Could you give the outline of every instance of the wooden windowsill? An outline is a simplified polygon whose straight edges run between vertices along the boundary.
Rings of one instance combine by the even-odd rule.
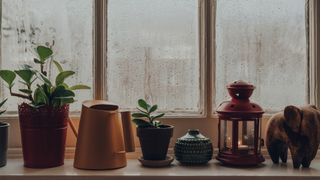
[[[128,179],[132,180],[137,179],[141,180],[148,179],[156,180],[165,178],[166,180],[173,179],[194,180],[192,179],[201,180],[207,179],[214,180],[212,179],[227,180],[237,180],[242,179],[255,180],[259,179],[268,180],[283,180],[288,179],[292,180],[305,179],[320,179],[320,160],[313,160],[311,168],[294,170],[291,163],[285,164],[273,165],[269,159],[262,165],[258,167],[244,168],[226,167],[222,166],[215,160],[210,161],[209,165],[203,166],[181,166],[175,161],[170,167],[162,168],[148,168],[142,167],[136,159],[129,159],[127,167],[114,170],[95,171],[89,170],[81,170],[73,168],[73,160],[69,159],[65,161],[65,165],[56,168],[40,169],[23,168],[23,163],[21,159],[9,159],[7,166],[0,168],[0,180],[16,180],[20,179],[27,180],[39,180],[43,179],[47,180],[56,179],[54,180],[64,179],[71,180],[75,179],[80,180],[84,179],[97,180],[103,179],[104,180],[123,180]]]

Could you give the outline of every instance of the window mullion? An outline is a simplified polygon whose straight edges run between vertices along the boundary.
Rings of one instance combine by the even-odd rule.
[[[107,63],[106,63],[107,41],[107,0],[95,0],[95,23],[94,38],[95,42],[94,43],[95,45],[94,50],[95,48],[94,67],[94,98],[97,99],[102,99],[106,98],[106,94],[105,77],[105,72]]]
[[[310,59],[309,66],[309,100],[311,104],[316,104],[319,108],[320,104],[320,70],[319,72],[320,66],[320,55],[318,51],[320,46],[320,2],[316,0],[310,0],[309,3],[309,54],[310,52],[309,59]]]

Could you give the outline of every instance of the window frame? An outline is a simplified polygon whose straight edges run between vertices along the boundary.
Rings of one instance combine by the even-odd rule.
[[[216,119],[217,117],[214,105],[215,99],[214,95],[215,89],[215,40],[216,0],[198,0],[199,6],[199,40],[200,78],[200,87],[201,92],[200,103],[200,113],[195,114],[183,113],[176,113],[172,115],[164,117],[164,119],[184,119],[188,118],[197,119]],[[94,45],[94,54],[93,61],[94,70],[93,72],[94,76],[93,99],[107,99],[105,80],[106,76],[107,60],[107,40],[108,20],[107,16],[108,4],[108,0],[95,0],[94,5],[94,31],[93,35]],[[308,54],[309,58],[308,67],[308,103],[314,104],[320,107],[320,70],[320,53],[318,49],[320,48],[320,2],[316,0],[306,0],[306,7],[308,7],[307,16],[309,21],[307,35],[309,37],[308,48]],[[17,114],[8,113],[3,115],[0,119],[16,119]],[[80,116],[79,112],[72,112],[70,116],[75,117]],[[274,112],[270,112],[269,115]]]

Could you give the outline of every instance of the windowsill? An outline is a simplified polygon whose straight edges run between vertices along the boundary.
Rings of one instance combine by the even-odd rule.
[[[259,167],[244,168],[226,167],[221,166],[216,160],[212,160],[207,166],[181,166],[175,161],[172,166],[164,168],[148,168],[142,167],[136,159],[129,159],[127,167],[114,170],[95,171],[89,170],[81,170],[73,168],[73,160],[69,159],[65,161],[65,165],[56,168],[40,169],[23,168],[23,163],[21,159],[9,159],[7,166],[0,168],[0,180],[15,180],[19,179],[28,180],[38,180],[42,179],[49,180],[53,179],[57,180],[62,179],[66,179],[70,180],[75,179],[79,180],[84,179],[91,179],[89,180],[102,179],[106,180],[110,179],[114,180],[135,179],[143,180],[152,178],[153,180],[162,179],[181,179],[185,180],[198,179],[196,180],[209,179],[229,180],[234,179],[253,179],[274,180],[280,179],[278,180],[288,179],[292,180],[301,179],[316,179],[320,178],[320,160],[318,159],[313,161],[310,169],[304,169],[294,170],[290,162],[287,164],[273,165],[271,161],[267,160],[264,164]]]

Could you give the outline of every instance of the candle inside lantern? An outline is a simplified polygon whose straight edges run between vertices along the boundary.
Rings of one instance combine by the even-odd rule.
[[[248,153],[249,149],[249,146],[248,145],[244,145],[240,142],[242,141],[238,141],[238,151],[241,153]]]

